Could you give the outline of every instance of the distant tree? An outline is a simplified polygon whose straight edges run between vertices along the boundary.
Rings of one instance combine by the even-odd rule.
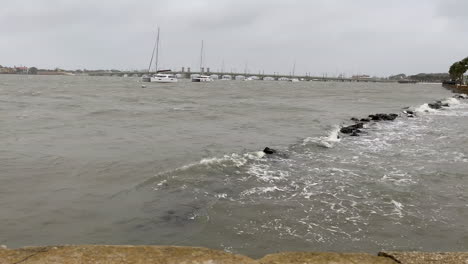
[[[33,67],[29,68],[29,69],[28,73],[33,75],[37,74],[38,70],[36,67]]]

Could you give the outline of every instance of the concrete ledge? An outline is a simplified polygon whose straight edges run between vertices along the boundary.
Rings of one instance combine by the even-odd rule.
[[[468,253],[452,252],[431,253],[425,252],[381,252],[377,255],[390,258],[394,260],[398,263],[407,264],[428,264],[426,263],[435,264],[468,264]]]
[[[33,263],[42,264],[81,264],[85,263],[102,264],[126,263],[145,264],[151,263],[158,264],[193,264],[215,264],[219,263],[234,264],[253,264],[258,262],[244,256],[231,254],[226,252],[204,248],[161,246],[60,246],[56,247],[32,247],[14,250],[0,249],[0,264],[29,264]]]
[[[318,253],[296,252],[286,252],[282,253],[268,255],[259,260],[258,259],[259,264],[278,264],[282,263],[293,264],[395,264],[398,263],[389,258],[369,255],[370,254],[358,253]]]
[[[377,256],[361,253],[330,253],[286,252],[268,255],[258,260],[255,260],[245,256],[232,254],[222,251],[205,248],[166,246],[116,246],[94,245],[84,245],[82,246],[65,246],[29,247],[18,249],[7,249],[0,246],[0,264],[56,264],[60,263],[75,264],[85,264],[89,263],[98,264],[130,263],[141,264],[258,264],[278,264],[282,263],[293,264],[416,264],[422,263],[441,264],[468,264],[468,253],[435,253],[413,252],[382,252]]]

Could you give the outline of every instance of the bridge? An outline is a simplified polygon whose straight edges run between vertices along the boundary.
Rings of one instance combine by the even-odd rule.
[[[296,75],[292,76],[288,75],[268,74],[248,74],[244,73],[222,72],[198,72],[176,71],[170,72],[174,74],[179,74],[183,77],[180,78],[190,78],[190,75],[195,74],[213,75],[214,74],[219,76],[220,78],[224,75],[229,75],[233,77],[233,79],[237,76],[242,76],[246,77],[253,76],[257,76],[261,80],[266,77],[270,77],[276,80],[283,77],[288,78],[295,78],[306,81],[319,81],[326,82],[330,81],[339,82],[378,82],[391,83],[396,81],[387,79],[377,78],[359,78],[354,77],[352,78],[338,77],[316,76],[298,76]],[[88,75],[93,76],[109,76],[122,77],[126,76],[131,77],[141,77],[144,75],[152,75],[157,73],[155,72],[127,71],[111,72],[105,71],[98,72],[88,72]]]

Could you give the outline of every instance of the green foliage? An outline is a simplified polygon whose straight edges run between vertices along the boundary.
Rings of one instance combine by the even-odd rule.
[[[468,69],[468,57],[460,61],[456,62],[452,64],[449,70],[449,72],[451,79],[459,83],[463,83],[463,76]]]

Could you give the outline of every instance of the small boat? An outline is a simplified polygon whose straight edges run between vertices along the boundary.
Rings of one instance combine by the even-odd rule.
[[[259,80],[259,77],[255,76],[251,76],[247,78],[244,80],[247,81]]]
[[[145,74],[145,76],[144,74],[141,78],[141,82],[151,82],[151,76]]]
[[[291,78],[290,80],[289,78],[289,82],[299,82],[299,79],[295,78]]]
[[[232,80],[232,76],[230,75],[223,75],[221,80],[225,81],[229,81]]]
[[[265,81],[274,81],[275,79],[273,77],[267,76],[262,79]]]
[[[212,82],[213,80],[210,76],[204,75],[200,75],[200,76],[192,78],[192,82]]]
[[[164,83],[173,83],[178,82],[178,80],[174,74],[169,74],[160,73],[153,75],[151,78],[151,82]]]

